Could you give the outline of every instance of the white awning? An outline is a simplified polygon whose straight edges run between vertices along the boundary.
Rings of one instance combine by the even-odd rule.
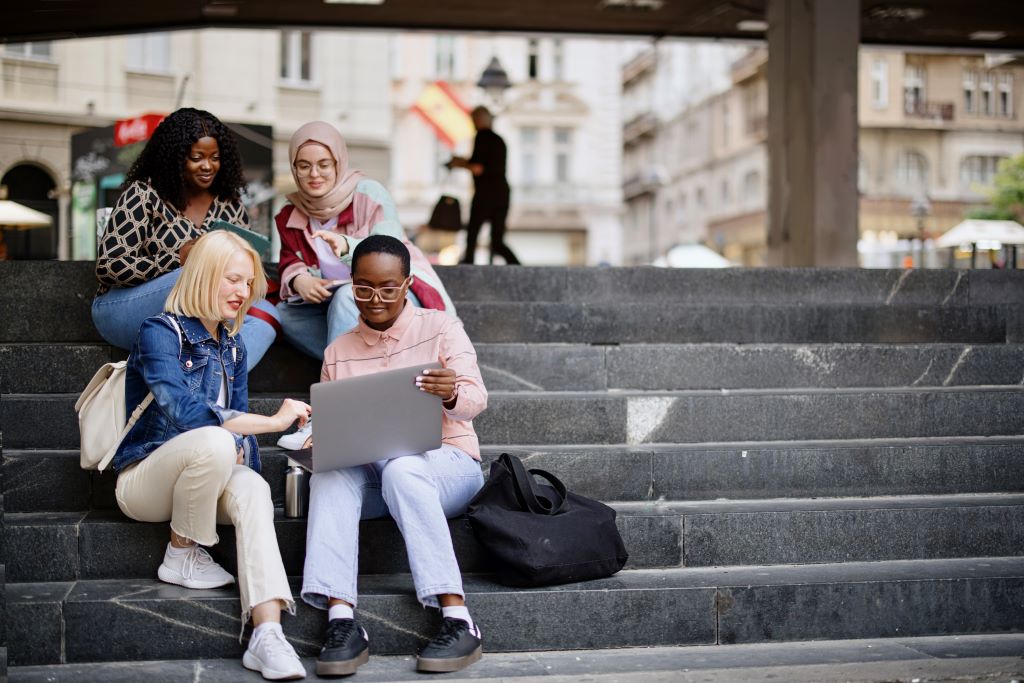
[[[0,228],[11,229],[28,229],[46,227],[51,226],[52,218],[46,214],[9,200],[0,200]]]
[[[962,222],[942,235],[936,242],[936,247],[955,247],[974,244],[1024,244],[1024,226],[1014,221],[1004,220],[993,220],[969,219]]]

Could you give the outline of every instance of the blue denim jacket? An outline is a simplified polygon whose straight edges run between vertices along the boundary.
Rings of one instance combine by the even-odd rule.
[[[205,426],[218,426],[235,416],[248,411],[246,352],[240,337],[229,337],[223,325],[219,327],[220,341],[214,340],[199,319],[166,313],[146,319],[143,323],[128,360],[126,376],[126,420],[151,390],[155,398],[122,441],[112,463],[118,471],[146,457],[165,442],[186,431]],[[243,448],[245,464],[258,472],[262,469],[255,437],[235,435],[236,446]],[[227,408],[220,408],[216,403],[225,372],[227,376]],[[179,338],[171,317],[177,321],[182,333]]]

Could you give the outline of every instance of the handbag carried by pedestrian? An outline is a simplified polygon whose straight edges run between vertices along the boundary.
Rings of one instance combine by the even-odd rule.
[[[463,227],[460,203],[457,198],[445,192],[440,198],[436,204],[427,223],[428,227],[434,230],[452,232],[460,231]],[[450,179],[450,170],[446,175],[442,185],[442,192]]]
[[[563,483],[551,473],[538,469],[527,470],[518,457],[503,453],[491,466],[488,480],[469,504],[467,514],[477,539],[489,556],[498,581],[506,585],[535,587],[603,578],[618,572],[629,558],[615,522],[616,511],[602,503],[568,491]],[[533,477],[544,479],[548,484],[539,484]]]
[[[456,232],[462,229],[462,223],[460,203],[458,199],[449,195],[442,195],[435,206],[432,212],[427,225],[432,229],[441,231]]]

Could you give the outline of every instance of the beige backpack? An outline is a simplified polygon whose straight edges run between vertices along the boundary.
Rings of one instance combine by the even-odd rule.
[[[97,371],[75,404],[75,409],[78,414],[80,433],[80,465],[83,469],[102,471],[108,466],[124,437],[138,420],[154,398],[151,391],[125,421],[125,382],[127,361],[119,361],[105,364]],[[181,331],[174,317],[166,316],[178,333],[181,343]]]

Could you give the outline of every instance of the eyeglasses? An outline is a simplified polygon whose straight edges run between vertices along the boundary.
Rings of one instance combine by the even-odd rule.
[[[405,280],[401,286],[393,287],[395,286],[381,287],[377,288],[364,285],[354,285],[352,290],[354,299],[357,301],[366,302],[371,301],[376,294],[383,303],[393,303],[399,300],[402,296],[402,291],[411,280],[411,276]]]
[[[317,161],[315,164],[305,161],[301,161],[297,162],[293,165],[297,175],[300,177],[306,177],[310,175],[314,167],[317,169],[319,175],[324,176],[333,172],[335,167],[335,161],[325,159]]]

